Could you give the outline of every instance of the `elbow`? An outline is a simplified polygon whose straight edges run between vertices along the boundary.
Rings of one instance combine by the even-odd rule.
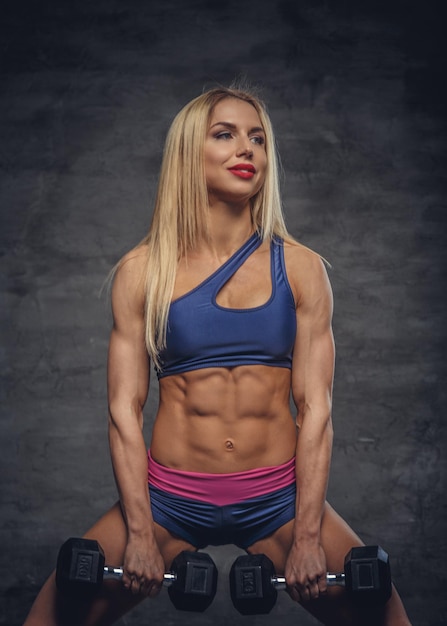
[[[329,396],[322,404],[319,410],[321,415],[321,420],[322,424],[328,435],[333,436],[332,408],[332,404]]]
[[[326,421],[325,431],[331,445],[332,446],[334,436],[334,432],[332,418],[331,414],[329,411],[328,417]]]
[[[320,414],[319,424],[319,428],[316,434],[316,438],[319,443],[327,449],[329,454],[333,447],[334,433],[331,412],[327,411],[324,415]]]
[[[142,406],[137,402],[122,403],[122,401],[114,400],[110,400],[108,407],[108,419],[109,431],[122,431],[134,426],[137,424],[142,430],[143,424],[143,415]]]
[[[122,413],[122,408],[120,407],[118,402],[114,401],[109,401],[108,406],[108,422],[109,428],[118,428],[120,421],[120,417],[119,417]]]
[[[333,428],[331,405],[325,403],[324,406],[320,406],[311,410],[312,413],[317,416],[318,423],[321,425],[321,430],[324,435],[332,442],[334,433]]]
[[[119,418],[119,413],[115,407],[109,405],[108,416],[108,432],[109,442],[111,443],[117,439],[119,439],[122,431],[122,427],[121,422]]]
[[[317,425],[321,432],[327,436],[332,441],[334,432],[332,419],[331,404],[330,402],[316,403],[303,402],[298,404],[297,408],[298,408],[296,421],[299,428],[307,424]]]

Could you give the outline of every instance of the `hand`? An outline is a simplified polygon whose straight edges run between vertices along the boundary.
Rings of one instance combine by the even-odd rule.
[[[154,539],[140,536],[130,536],[125,551],[123,567],[123,576],[122,581],[125,588],[130,590],[135,595],[142,595],[152,597],[156,596],[160,591],[162,584],[165,571],[165,565],[162,556]]]
[[[293,544],[288,556],[285,569],[285,577],[288,585],[287,589],[292,599],[298,602],[306,602],[317,599],[321,594],[325,594],[327,590],[326,573],[326,560],[324,552],[318,541],[307,541],[303,540]]]

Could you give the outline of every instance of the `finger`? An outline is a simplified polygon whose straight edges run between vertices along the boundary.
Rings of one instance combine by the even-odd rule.
[[[131,582],[131,584],[130,588],[133,595],[137,595],[141,594],[141,585],[139,580],[135,578],[133,578]]]
[[[152,587],[152,581],[143,579],[140,585],[140,593],[145,596],[150,596],[151,591]]]
[[[141,585],[141,591],[144,595],[149,597],[153,597],[158,594],[158,593],[160,589],[160,584],[156,581],[152,579],[148,579],[148,580],[143,581]]]
[[[309,588],[310,587],[301,585],[297,589],[298,593],[300,597],[300,602],[303,603],[309,602],[309,601],[311,597]]]
[[[314,583],[308,586],[309,594],[311,600],[316,600],[318,599],[320,594],[320,590],[317,581],[314,582]]]
[[[326,576],[322,577],[318,575],[313,578],[309,578],[306,582],[300,585],[296,585],[303,601],[317,600],[321,594],[325,592],[327,587],[326,580]]]
[[[148,596],[152,598],[158,595],[161,589],[162,585],[158,583],[153,583],[155,584],[152,584],[149,590]]]
[[[324,595],[327,594],[327,583],[326,576],[325,576],[318,578],[318,586],[320,594],[320,595]]]
[[[311,595],[310,585],[301,584],[297,584],[290,587],[288,589],[289,594],[293,600],[301,604],[305,603],[310,601],[312,596]]]
[[[296,586],[289,586],[287,589],[287,591],[292,599],[294,601],[298,603],[302,602],[301,601],[301,597]]]

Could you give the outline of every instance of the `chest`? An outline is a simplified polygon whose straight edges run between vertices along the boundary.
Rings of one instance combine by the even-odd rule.
[[[268,301],[272,293],[272,270],[269,249],[256,251],[230,276],[226,276],[220,281],[215,281],[215,301],[220,307],[232,309],[247,309],[261,306]],[[224,263],[209,257],[204,256],[185,259],[180,260],[177,272],[173,296],[174,301],[190,293],[213,278],[219,271]]]

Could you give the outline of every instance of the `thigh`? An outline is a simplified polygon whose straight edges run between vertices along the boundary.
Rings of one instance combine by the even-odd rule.
[[[343,571],[344,557],[352,547],[363,545],[359,537],[335,510],[326,501],[321,526],[321,541],[326,557],[328,571]],[[293,539],[293,533],[295,521],[291,520],[272,534],[249,547],[248,552],[253,553],[265,552],[271,558],[278,573],[284,572],[285,564]]]
[[[24,626],[103,626],[115,623],[120,617],[142,601],[144,597],[134,595],[123,587],[119,581],[106,581],[96,596],[89,602],[69,601],[58,594],[55,583],[55,573],[53,572],[42,588],[32,607]],[[97,540],[103,549],[107,565],[116,566],[122,565],[127,539],[127,529],[121,511],[120,505],[117,503],[104,515],[85,533],[84,537]],[[168,531],[155,524],[156,539],[168,570],[175,555],[186,549],[194,550],[194,547],[182,540],[172,536]]]
[[[341,516],[336,512],[330,504],[326,502],[321,527],[321,542],[326,556],[327,568],[329,572],[342,572],[344,567],[344,560],[346,555],[352,547],[365,545],[360,538]]]
[[[107,565],[118,566],[122,565],[127,541],[127,528],[123,518],[119,502],[118,502],[85,533],[84,537],[98,540],[104,551]],[[168,571],[173,559],[183,550],[195,550],[196,548],[191,544],[182,539],[175,536],[159,524],[154,523],[156,541],[165,563],[166,571]]]
[[[353,546],[364,545],[359,537],[328,503],[326,502],[321,527],[321,543],[325,553],[327,562],[327,570],[331,572],[343,572],[345,556]],[[326,595],[301,605],[309,612],[323,623],[328,625],[365,626],[373,623],[377,626],[383,622],[380,615],[376,614],[371,623],[370,619],[371,615],[359,615],[353,607],[342,587],[330,587]],[[248,549],[249,553],[264,553],[273,561],[277,573],[283,575],[287,558],[293,539],[294,521],[291,521],[271,535],[253,545]]]

